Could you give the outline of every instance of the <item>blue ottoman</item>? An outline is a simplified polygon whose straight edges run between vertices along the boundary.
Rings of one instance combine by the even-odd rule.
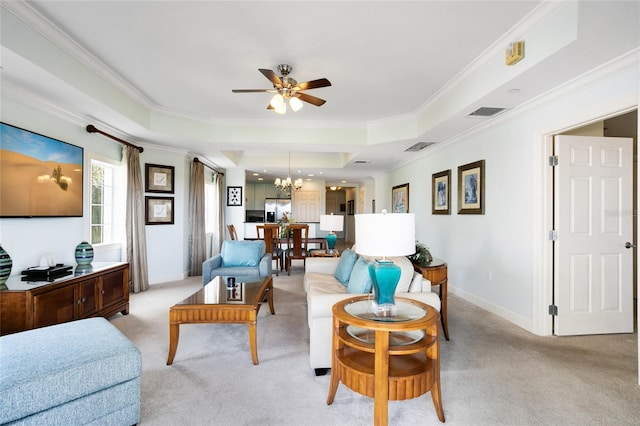
[[[138,423],[140,412],[140,390],[141,354],[130,340],[104,318],[91,318],[12,334],[0,337],[0,424],[41,425],[47,424],[82,425],[90,424],[131,426]]]

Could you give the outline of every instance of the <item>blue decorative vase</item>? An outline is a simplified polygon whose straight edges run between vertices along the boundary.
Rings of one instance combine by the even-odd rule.
[[[94,251],[92,246],[88,242],[84,241],[76,246],[75,253],[75,260],[78,265],[90,265],[94,257]]]
[[[401,268],[389,260],[377,260],[368,266],[370,276],[372,280],[373,290],[373,296],[378,315],[385,316],[391,315],[395,302],[395,291],[401,275]]]
[[[12,260],[7,252],[3,249],[0,244],[0,285],[4,285],[10,275],[12,267]]]
[[[328,252],[331,253],[334,251],[336,244],[337,240],[337,236],[335,233],[331,232],[326,235],[326,240],[327,244]]]

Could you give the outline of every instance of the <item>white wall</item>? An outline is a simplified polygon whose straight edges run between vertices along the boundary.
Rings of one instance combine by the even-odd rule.
[[[244,201],[242,206],[227,206],[227,187],[232,186],[241,186],[243,189],[243,200],[246,198],[245,171],[244,169],[236,168],[231,168],[225,170],[225,177],[223,187],[222,201],[225,208],[225,229],[224,239],[230,239],[226,229],[226,225],[234,224],[234,225],[240,240],[244,239],[244,228],[246,205]]]
[[[454,140],[439,144],[412,162],[376,179],[376,198],[389,203],[392,186],[410,182],[410,211],[416,213],[416,238],[430,248],[434,256],[445,259],[448,264],[449,290],[535,333],[550,334],[550,319],[543,311],[550,302],[550,243],[547,239],[549,200],[545,135],[637,106],[640,76],[637,63],[629,67],[622,61],[617,69],[613,64],[611,72],[588,76],[546,97],[492,121],[489,125]],[[485,191],[485,215],[457,215],[457,167],[483,158],[486,162]],[[451,215],[431,215],[431,175],[448,169],[452,172]]]
[[[88,134],[85,129],[87,123],[80,123],[69,117],[57,116],[38,107],[3,96],[2,101],[2,121],[20,127],[79,146],[84,147],[84,216],[79,218],[38,218],[26,219],[12,218],[0,219],[0,243],[13,259],[12,274],[17,274],[25,268],[39,264],[40,257],[47,252],[53,254],[58,262],[75,265],[74,253],[76,244],[89,239],[89,180],[90,172],[88,156],[95,154],[103,159],[122,160],[122,145],[98,134]],[[189,170],[185,153],[174,150],[162,150],[146,146],[140,157],[142,172],[146,163],[175,166],[175,194],[160,195],[175,197],[174,225],[160,225],[146,226],[149,274],[150,284],[183,279],[186,275],[188,266],[188,233],[186,232]],[[103,252],[96,250],[95,261],[126,260],[117,256],[118,251]]]

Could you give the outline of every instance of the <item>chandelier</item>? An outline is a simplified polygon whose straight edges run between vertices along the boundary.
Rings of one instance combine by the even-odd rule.
[[[286,195],[291,195],[291,189],[298,190],[302,188],[303,184],[303,179],[299,178],[294,181],[293,182],[290,176],[290,151],[289,154],[289,162],[288,173],[287,178],[276,178],[274,184],[277,190],[278,191]]]

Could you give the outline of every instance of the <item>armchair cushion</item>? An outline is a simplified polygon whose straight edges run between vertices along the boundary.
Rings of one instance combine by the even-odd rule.
[[[340,257],[334,276],[339,281],[344,285],[347,286],[354,266],[357,260],[357,256],[356,253],[347,248],[343,252]]]
[[[259,263],[261,258],[265,253],[265,246],[263,241],[246,241],[236,240],[234,241],[224,241],[221,250],[222,266],[226,267],[235,266],[257,266]]]
[[[359,258],[356,262],[352,270],[347,287],[347,293],[352,294],[365,294],[370,292],[372,287],[372,283],[369,271],[369,265],[363,258]]]

